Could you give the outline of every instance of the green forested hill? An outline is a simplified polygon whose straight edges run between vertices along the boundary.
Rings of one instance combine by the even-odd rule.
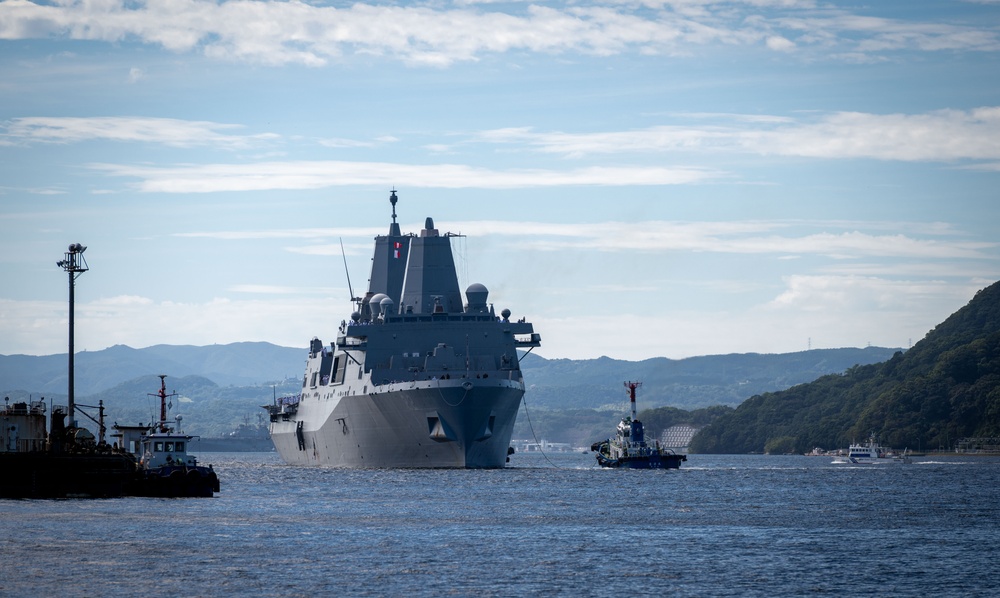
[[[814,447],[841,448],[874,432],[886,446],[924,450],[952,447],[959,438],[977,436],[1000,436],[1000,282],[980,291],[968,304],[932,330],[907,353],[898,353],[884,363],[851,367],[843,375],[834,374],[781,391],[754,396],[701,431],[692,442],[692,450],[699,453],[805,452]]]

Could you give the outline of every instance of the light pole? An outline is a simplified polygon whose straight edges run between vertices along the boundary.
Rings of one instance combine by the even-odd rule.
[[[89,269],[83,255],[87,247],[77,243],[70,245],[63,259],[56,264],[69,274],[69,331],[68,354],[68,427],[76,428],[74,396],[74,313],[75,291],[75,280],[81,274]]]

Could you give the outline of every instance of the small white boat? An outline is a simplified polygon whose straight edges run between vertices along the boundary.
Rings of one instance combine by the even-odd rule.
[[[854,464],[863,465],[886,464],[908,464],[912,462],[907,450],[897,453],[890,449],[885,448],[879,445],[873,433],[864,444],[851,444],[847,455],[838,458],[833,461],[834,464]]]

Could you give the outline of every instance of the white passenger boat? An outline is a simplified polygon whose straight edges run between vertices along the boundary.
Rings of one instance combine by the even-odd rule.
[[[866,443],[851,444],[847,455],[839,457],[832,462],[836,464],[851,464],[864,465],[887,464],[908,464],[912,461],[907,450],[897,453],[878,444],[877,440],[873,433]]]

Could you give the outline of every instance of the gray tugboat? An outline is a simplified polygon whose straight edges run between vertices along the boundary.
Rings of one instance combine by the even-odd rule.
[[[506,308],[497,316],[483,284],[471,284],[461,297],[451,246],[451,233],[441,234],[429,217],[419,234],[402,234],[396,220],[396,190],[391,191],[392,221],[387,235],[377,235],[368,290],[363,298],[352,297],[355,307],[349,321],[342,321],[334,341],[327,345],[315,337],[310,344],[301,393],[265,406],[270,415],[270,435],[279,454],[288,464],[363,467],[499,468],[506,463],[514,422],[525,388],[517,350],[540,346],[540,337],[524,318],[514,321]]]
[[[139,496],[162,497],[211,497],[220,490],[219,480],[213,467],[198,465],[197,458],[186,451],[194,437],[180,432],[181,417],[177,416],[176,428],[169,426],[167,420],[167,399],[175,394],[166,394],[165,375],[160,375],[161,387],[156,395],[160,400],[160,421],[150,426],[129,426],[115,425],[120,441],[120,446],[133,453],[138,459],[137,479],[130,493]]]
[[[645,441],[643,424],[637,419],[636,404],[636,389],[641,386],[641,382],[626,382],[625,387],[629,389],[631,405],[631,416],[624,417],[618,425],[615,436],[606,440],[597,442],[591,446],[591,450],[597,453],[596,457],[600,467],[615,468],[648,469],[678,469],[681,462],[686,461],[686,455],[675,453],[671,450],[660,447],[659,442],[654,440],[652,444]]]

